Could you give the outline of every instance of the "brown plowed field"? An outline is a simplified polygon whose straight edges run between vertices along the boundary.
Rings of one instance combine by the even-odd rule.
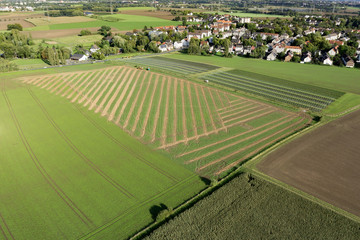
[[[272,153],[263,161],[257,166],[259,170],[275,178],[334,205],[360,217],[360,131],[360,111],[356,111],[319,128],[304,136],[295,140]]]

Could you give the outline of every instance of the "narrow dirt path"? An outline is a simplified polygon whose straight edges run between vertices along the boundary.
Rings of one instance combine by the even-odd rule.
[[[104,80],[108,78],[109,72],[112,72],[109,69],[105,69],[103,72],[103,73],[92,87],[78,100],[79,105],[80,104],[87,99],[88,99],[89,94],[97,87],[99,83],[103,83],[105,82]]]
[[[71,82],[73,78],[74,79],[78,74],[76,73],[71,73],[73,74],[68,74],[63,80],[62,82],[52,89],[51,88],[50,92],[53,93],[59,89],[61,87],[63,87]],[[57,92],[55,94],[57,95],[61,92]]]
[[[175,80],[174,83],[174,113],[173,130],[173,142],[176,142],[177,138],[177,120],[178,122],[177,117],[177,90],[178,80]]]
[[[48,76],[44,76],[37,79],[38,80],[27,82],[32,84],[38,86],[39,86],[39,87],[43,85],[43,83],[44,83],[49,80],[54,76],[52,75]]]
[[[205,102],[206,107],[208,111],[210,118],[211,124],[213,128],[213,130],[217,131],[216,130],[217,128],[214,121],[213,117],[213,113],[212,113],[209,105],[205,94],[204,89],[205,88],[201,87],[202,94]]]
[[[95,112],[99,112],[101,110],[102,106],[105,102],[107,98],[120,80],[128,69],[124,69],[120,72],[120,76],[113,76],[112,81],[108,81],[108,82],[104,88],[103,88],[99,94],[91,104],[89,109],[91,110],[92,109],[96,106],[96,108]],[[103,99],[102,101],[98,106],[97,104],[100,99],[104,94],[106,91],[106,94]],[[108,88],[111,84],[112,83],[113,83],[109,90]],[[116,79],[114,78],[117,77]]]
[[[60,85],[58,84],[64,80],[64,76],[61,76],[62,77],[60,77],[56,80],[50,85],[45,89],[48,90],[49,92],[49,90],[54,88],[55,86]],[[66,75],[65,75],[66,78],[68,76]]]
[[[101,83],[87,100],[84,105],[84,107],[88,106],[91,102],[91,105],[89,106],[89,110],[90,110],[94,107],[95,107],[97,102],[108,87],[113,81],[114,79],[119,73],[119,71],[121,75],[124,70],[124,68],[120,68],[116,69],[112,69],[112,71],[107,75],[110,76],[112,75],[112,77],[106,81],[102,81]],[[96,95],[100,90],[100,94],[95,98]],[[103,88],[104,84],[106,86]]]
[[[144,103],[147,95],[148,93],[149,88],[151,84],[151,80],[153,76],[153,73],[151,73],[150,76],[149,83],[148,81],[147,87],[145,91],[144,95],[142,99],[137,113],[135,119],[134,123],[132,127],[131,131],[134,132],[137,126],[141,112],[142,112]]]
[[[197,136],[198,135],[197,128],[196,118],[195,116],[193,104],[191,93],[191,89],[190,82],[187,82],[188,96],[190,104],[191,114],[193,125],[193,130],[194,136]]]
[[[267,147],[273,144],[280,139],[290,134],[287,132],[282,135],[278,137],[278,138],[267,143],[266,144],[261,146],[261,148],[256,149],[240,159],[228,165],[215,173],[215,175],[218,175],[225,171],[226,171],[237,165],[241,162],[257,153],[258,151]],[[303,119],[302,119],[296,123],[293,124],[287,128],[286,129],[292,128],[293,127],[299,124]],[[302,126],[302,125],[294,129],[294,131],[301,128]],[[271,137],[269,135],[269,137],[267,139]],[[284,128],[283,130],[285,130]],[[263,140],[265,140],[264,138]]]
[[[83,75],[79,74],[80,77],[79,78],[74,84],[69,83],[70,88],[69,88],[60,96],[65,97],[67,94],[68,96],[68,94],[71,90],[74,91],[74,88],[86,77],[84,76],[86,75],[82,74]]]
[[[168,120],[169,104],[170,90],[172,82],[170,78],[167,78],[167,83],[168,81],[167,87],[166,100],[164,116],[164,120],[161,137],[161,145],[165,145],[166,144],[167,136],[166,132],[167,128]],[[154,141],[155,139],[151,140]]]
[[[245,123],[254,119],[256,119],[269,114],[276,111],[274,110],[276,109],[272,109],[270,110],[257,115],[244,119],[241,120],[237,122],[227,125],[228,128],[238,125],[244,124]]]
[[[73,91],[69,94],[67,98],[69,99],[73,98],[72,97],[75,93],[79,93],[79,89],[88,82],[89,79],[93,76],[95,72],[91,72],[87,74],[82,75],[85,77],[82,81],[78,86],[73,86]]]
[[[220,103],[223,109],[225,106],[223,102],[222,97],[220,95],[219,90],[216,90],[217,96]]]
[[[261,109],[266,109],[261,106],[257,105],[253,106],[250,105],[250,108],[249,105],[245,106],[244,106],[238,109],[236,110],[238,111],[225,115],[221,115],[221,118],[224,120],[229,118],[230,117],[235,116],[241,114],[245,112],[252,111],[252,110],[260,108]]]
[[[231,112],[240,110],[244,108],[245,107],[246,107],[256,104],[252,102],[246,102],[243,104],[239,104],[232,106],[236,108],[231,108],[225,111],[218,112],[219,115],[225,114]]]
[[[136,72],[136,71],[132,70],[134,71],[129,70],[123,78],[121,82],[118,86],[114,93],[111,96],[104,109],[101,114],[101,116],[106,116],[112,104],[115,100],[120,92],[122,90],[122,94],[120,94],[120,96],[124,94],[126,93],[126,89],[123,89],[122,88],[125,83],[125,88],[129,86],[129,85],[133,79],[133,77]],[[130,73],[132,73],[132,74],[129,80],[129,77]],[[112,90],[109,92],[111,95]],[[105,98],[107,98],[106,96]]]
[[[231,122],[235,120],[241,119],[250,115],[257,113],[266,109],[267,108],[261,108],[260,106],[256,106],[257,108],[260,107],[260,109],[256,110],[240,116],[228,119],[229,120],[224,120],[224,117],[223,119],[225,124],[229,122]],[[244,110],[242,112],[246,111],[248,110]]]
[[[85,80],[87,83],[78,93],[71,101],[72,102],[76,102],[80,96],[84,97],[84,93],[89,86],[95,81],[99,81],[99,79],[103,79],[104,75],[105,75],[105,71],[104,70],[102,74],[99,78],[98,76],[99,76],[101,72],[99,71],[91,75]]]
[[[241,101],[243,102],[238,102],[234,104],[227,106],[223,108],[217,109],[217,111],[221,114],[224,112],[226,112],[234,110],[233,108],[243,104],[244,102],[251,103],[248,101]],[[224,111],[225,110],[227,111]]]
[[[138,90],[137,94],[133,102],[132,103],[131,107],[128,114],[123,127],[124,129],[128,126],[129,122],[134,110],[138,100],[141,92],[145,83],[147,77],[147,73],[141,80],[142,81],[139,89]]]
[[[119,124],[121,118],[123,113],[131,98],[134,92],[136,86],[142,73],[139,73],[136,78],[134,83],[131,89],[129,94],[127,96],[125,100],[124,104],[122,104],[122,107],[116,119],[115,123],[118,124]],[[147,77],[148,72],[145,72],[145,76],[144,74],[141,85],[142,87],[143,79]],[[141,90],[141,87],[140,88]]]
[[[155,81],[155,85],[154,85],[150,100],[148,108],[145,116],[144,123],[140,136],[140,137],[144,137],[146,130],[146,129],[149,119],[152,106],[154,97],[159,80],[160,75],[157,75]],[[157,104],[160,105],[160,103]]]
[[[251,144],[241,148],[236,151],[229,154],[211,162],[204,165],[197,169],[200,171],[208,167],[217,163],[225,160],[248,149],[273,137],[284,131],[297,125],[303,121],[303,119],[301,119],[295,123],[292,124],[285,128],[281,129],[281,130],[269,135],[266,137]],[[241,160],[239,160],[231,164],[224,168],[222,169],[230,169],[231,167],[236,165],[244,159],[245,158],[241,158]],[[264,146],[264,145],[254,151],[250,153],[251,155],[248,154],[247,156],[250,156],[259,151],[261,149],[267,146],[269,143]],[[265,132],[274,128],[276,128],[273,126],[272,128],[265,130]],[[289,133],[287,132],[283,135],[288,135]],[[273,141],[274,142],[281,137],[280,137]],[[222,170],[218,172],[222,172],[226,170]],[[281,125],[279,122],[278,126]]]
[[[212,90],[210,88],[206,88],[209,93],[211,99],[214,107],[215,109],[214,113],[211,114],[216,114],[217,122],[220,122],[221,126],[224,127],[225,127],[225,125],[221,117],[220,118],[220,114],[216,111],[217,107],[217,106],[216,102],[212,93]]]
[[[164,77],[163,76],[161,86],[160,95],[154,119],[154,123],[152,129],[151,137],[151,141],[152,143],[155,139],[156,135],[156,131],[158,123],[160,113],[160,109],[162,101],[163,95],[164,86],[167,81],[168,80]]]
[[[205,133],[207,136],[206,132],[207,133],[206,123],[204,117],[202,109],[202,105],[201,104],[198,90],[198,86],[195,86],[195,91],[198,104],[199,108],[199,110],[201,118],[204,135]]]
[[[45,88],[55,81],[61,78],[61,76],[54,76],[51,78],[45,83],[40,86],[39,87],[43,89]]]
[[[184,81],[182,81],[180,82],[181,90],[182,107],[182,119],[183,131],[183,135],[185,140],[185,144],[187,143],[187,139],[188,135],[186,123],[187,118],[186,117],[185,106],[186,108],[185,104],[184,87]]]

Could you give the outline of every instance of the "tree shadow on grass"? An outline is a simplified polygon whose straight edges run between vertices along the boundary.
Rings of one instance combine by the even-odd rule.
[[[168,209],[168,208],[165,204],[161,203],[158,205],[154,205],[149,209],[151,210],[149,210],[153,220],[155,221],[160,212],[166,209]]]

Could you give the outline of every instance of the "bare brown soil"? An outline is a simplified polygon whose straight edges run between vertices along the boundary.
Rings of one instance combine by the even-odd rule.
[[[120,14],[126,14],[133,15],[144,16],[155,17],[167,20],[171,20],[175,18],[170,12],[164,11],[158,11],[140,10],[125,10],[120,12],[122,13]]]
[[[164,115],[164,122],[161,137],[161,145],[165,145],[167,137],[166,134],[167,125],[168,121],[168,109],[169,105],[170,89],[172,82],[168,77],[167,93],[166,96],[166,103]],[[153,143],[155,140],[156,139],[152,139]]]
[[[318,128],[304,136],[293,141],[267,156],[265,160],[258,164],[257,168],[261,171],[275,178],[334,205],[360,217],[360,149],[359,145],[360,137],[360,110],[352,113]]]
[[[26,35],[31,34],[31,35],[33,38],[34,39],[50,39],[72,36],[77,35],[81,32],[80,31],[84,29],[85,28],[80,28],[78,29],[64,29],[52,30],[32,31],[22,31],[22,33]],[[92,32],[96,32],[98,29],[98,27],[93,27],[95,28],[86,28]],[[29,26],[32,27],[34,26]]]
[[[34,27],[35,25],[25,20],[25,19],[30,18],[36,18],[43,17],[43,15],[41,14],[28,14],[10,13],[12,14],[8,14],[0,16],[0,30],[6,30],[8,24],[12,24],[19,23],[23,28]]]

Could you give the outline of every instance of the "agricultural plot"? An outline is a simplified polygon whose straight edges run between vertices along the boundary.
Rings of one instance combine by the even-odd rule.
[[[0,147],[0,239],[115,239],[124,239],[153,221],[150,208],[161,203],[171,207],[175,207],[201,190],[205,185],[198,176],[185,168],[137,141],[113,124],[109,124],[106,120],[78,105],[72,105],[68,100],[37,87],[2,78],[0,82]],[[51,80],[44,88],[55,90],[59,77]],[[61,93],[67,92],[74,99],[79,99],[78,93],[67,91],[71,88],[64,88]],[[68,76],[74,78],[81,75],[77,73]],[[83,75],[90,79],[92,72]],[[56,91],[60,91],[63,86],[58,86]],[[39,83],[39,79],[32,79]]]
[[[144,58],[137,58],[127,59],[124,61],[138,64],[144,66],[150,66],[158,68],[165,70],[183,74],[192,74],[201,73],[213,70],[220,68],[219,67],[212,65],[211,65],[200,63],[191,62],[182,60],[172,59],[161,57],[148,57]]]
[[[25,83],[32,84],[68,99],[73,103],[80,104],[106,118],[146,144],[150,144],[155,148],[168,152],[180,163],[204,176],[222,175],[233,167],[270,145],[303,127],[310,119],[294,113],[290,113],[266,104],[255,101],[170,76],[136,69],[128,67],[113,67],[93,71],[66,73],[54,75],[46,75],[36,78],[23,79]]]
[[[230,88],[253,94],[259,96],[274,100],[291,105],[311,110],[312,111],[318,112],[324,109],[344,93],[331,90],[315,87],[312,92],[311,89],[302,89],[303,84],[294,83],[289,86],[288,81],[276,82],[267,81],[263,79],[250,77],[241,75],[241,71],[231,70],[233,71],[219,72],[201,76],[201,78],[209,80],[217,84]],[[297,86],[292,87],[294,84]]]

